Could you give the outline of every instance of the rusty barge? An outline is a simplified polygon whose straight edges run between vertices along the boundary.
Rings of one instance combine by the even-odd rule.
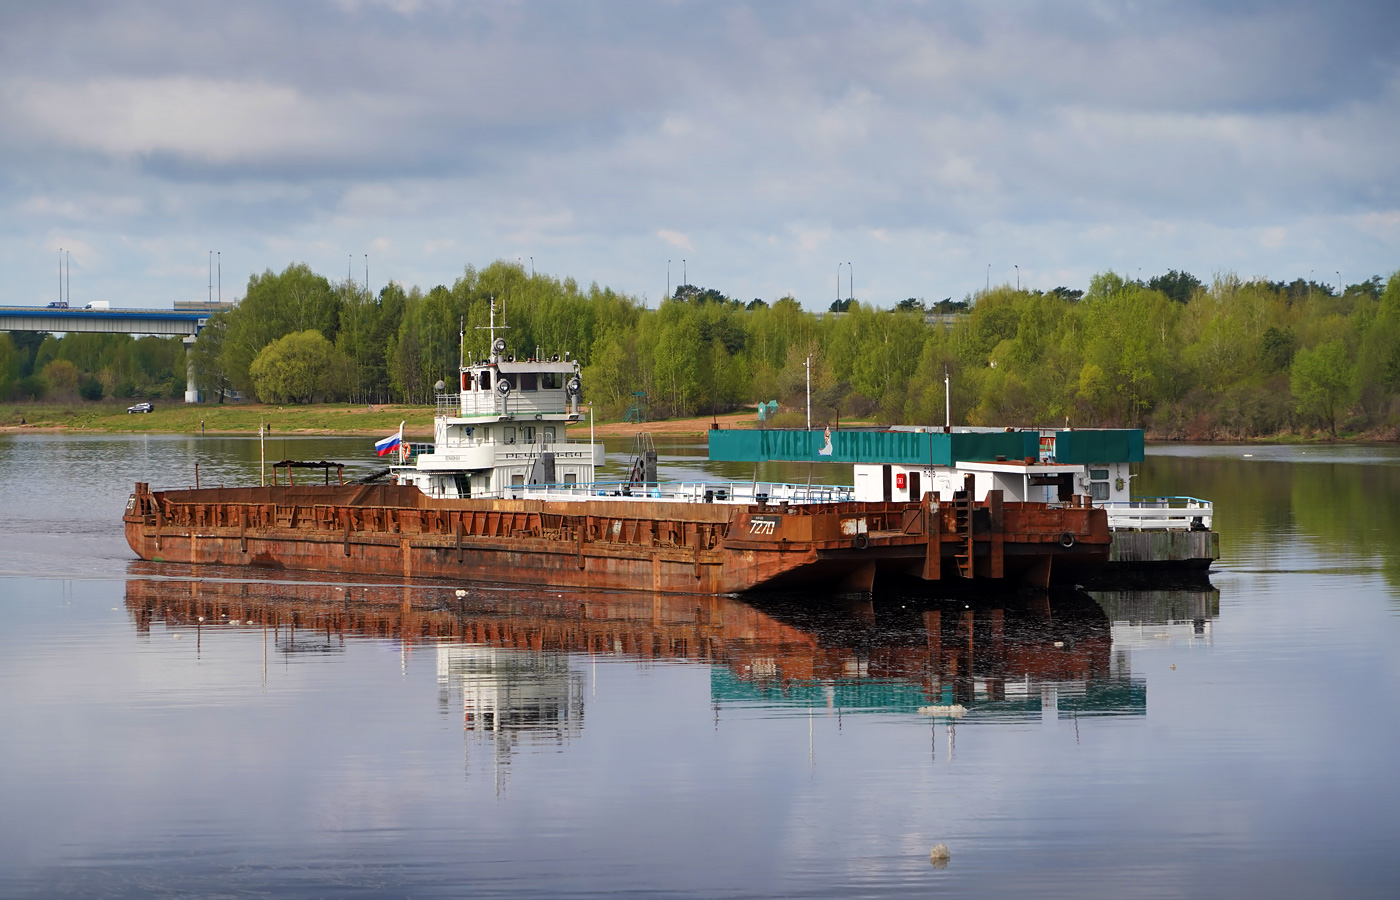
[[[569,440],[565,426],[580,423],[581,369],[568,355],[517,357],[496,332],[493,306],[488,347],[483,357],[467,359],[464,334],[457,382],[450,393],[440,384],[433,445],[408,445],[400,432],[375,444],[381,455],[394,454],[387,484],[295,485],[288,461],[286,483],[251,487],[159,491],[139,482],[128,502],[123,524],[131,548],[145,560],[439,578],[536,586],[710,594],[787,588],[869,593],[878,579],[909,578],[930,582],[987,579],[1040,586],[1081,580],[1108,562],[1110,537],[1105,513],[1081,497],[1057,504],[1005,500],[1001,490],[976,494],[971,477],[961,489],[876,500],[856,499],[853,488],[759,483],[662,485],[657,478],[655,449],[639,448],[625,482],[599,483],[594,476],[604,457],[601,443]]]
[[[995,493],[979,504],[963,494],[948,502],[721,503],[582,501],[519,499],[439,499],[406,485],[282,486],[155,491],[142,482],[130,496],[123,522],[129,545],[142,559],[182,563],[263,567],[438,578],[538,586],[706,594],[774,589],[869,593],[878,578],[909,578],[929,582],[966,579],[992,579],[1043,587],[1082,579],[1107,563],[1110,541],[1105,513],[1090,506],[1050,507],[1044,504],[1005,502]]]

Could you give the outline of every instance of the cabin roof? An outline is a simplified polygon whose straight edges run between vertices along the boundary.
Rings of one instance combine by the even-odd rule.
[[[1144,459],[1143,431],[1136,429],[1110,429],[1042,431],[1037,429],[986,431],[911,431],[746,429],[740,430],[709,430],[709,455],[711,460],[750,462],[774,460],[808,462],[891,464],[914,466],[950,466],[961,462],[1038,459],[1044,454],[1060,464],[1140,462]]]

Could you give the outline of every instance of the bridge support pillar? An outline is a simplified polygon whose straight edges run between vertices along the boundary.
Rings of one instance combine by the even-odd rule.
[[[200,400],[196,378],[193,352],[196,336],[191,335],[184,338],[183,342],[186,350],[187,366],[187,385],[185,393],[185,402],[191,404],[196,403]]]

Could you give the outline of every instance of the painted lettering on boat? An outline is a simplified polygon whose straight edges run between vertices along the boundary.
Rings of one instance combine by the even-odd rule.
[[[778,516],[772,516],[765,515],[761,516],[753,516],[750,520],[750,534],[757,535],[773,535],[775,532],[780,520]]]

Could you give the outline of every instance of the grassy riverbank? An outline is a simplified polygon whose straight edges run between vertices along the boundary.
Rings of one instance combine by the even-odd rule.
[[[400,422],[405,422],[405,435],[415,439],[432,438],[433,407],[394,405],[335,405],[279,406],[263,404],[187,405],[177,400],[157,404],[154,412],[147,414],[127,414],[127,402],[20,403],[0,404],[0,433],[22,431],[82,431],[136,433],[215,434],[256,434],[262,422],[274,433],[371,435],[381,437],[396,432]],[[642,431],[657,435],[703,435],[715,421],[727,429],[756,427],[753,409],[730,414],[636,424],[597,421],[594,427],[598,436],[630,436]],[[1224,442],[1263,443],[1327,443],[1334,440],[1324,432],[1295,432],[1254,439],[1218,438]],[[1394,429],[1361,433],[1340,433],[1336,442],[1391,442],[1400,437]],[[806,423],[798,413],[782,413],[773,420],[772,427],[801,428]],[[1148,441],[1168,439],[1148,432]],[[588,429],[586,414],[584,422],[572,429]],[[847,421],[846,426],[873,424]],[[1210,438],[1199,438],[1197,442],[1210,443]]]
[[[263,422],[275,433],[326,434],[391,434],[406,420],[405,435],[431,436],[433,410],[424,407],[387,405],[363,406],[320,405],[280,407],[266,404],[187,405],[179,401],[157,403],[154,412],[146,414],[127,414],[127,403],[19,404],[0,405],[0,430],[31,430],[201,434],[255,434]]]
[[[333,405],[279,406],[263,404],[187,405],[179,401],[158,403],[150,414],[127,414],[127,403],[40,403],[0,404],[0,432],[33,431],[91,431],[95,432],[209,434],[256,434],[262,422],[274,433],[313,434],[358,434],[380,436],[391,434],[405,421],[405,436],[431,439],[434,408],[419,406],[383,405]],[[638,424],[597,422],[595,429],[600,436],[631,435],[643,430],[655,434],[702,434],[710,427],[711,417]],[[715,417],[726,428],[751,427],[755,419],[753,411]],[[573,428],[588,429],[587,420]]]

